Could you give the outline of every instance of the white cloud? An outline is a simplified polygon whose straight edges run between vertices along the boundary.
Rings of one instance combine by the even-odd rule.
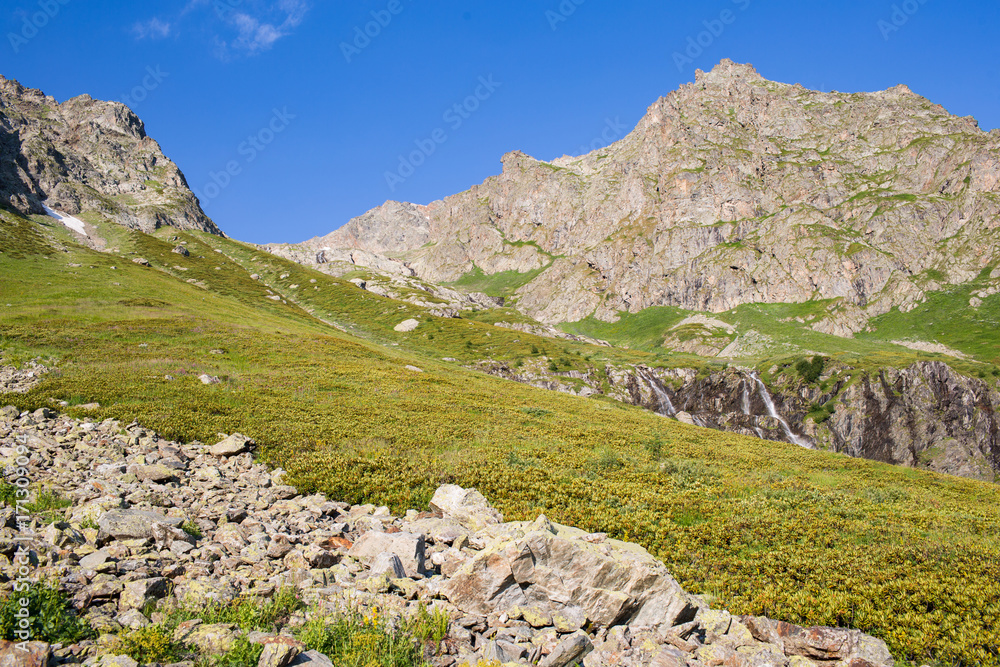
[[[160,39],[168,37],[171,33],[172,27],[171,23],[163,21],[158,18],[153,18],[147,21],[134,23],[132,31],[138,39]]]
[[[210,37],[217,57],[226,60],[242,56],[252,56],[268,50],[280,39],[289,35],[301,24],[311,6],[311,0],[188,0],[177,17],[179,23],[190,14],[206,14],[209,20],[203,22],[214,34]],[[135,24],[133,30],[138,37],[163,38],[177,31],[177,27],[155,18],[149,21]]]
[[[217,43],[218,51],[222,57],[227,57],[232,53],[244,55],[253,55],[268,50],[280,39],[289,35],[300,25],[309,9],[307,0],[279,0],[264,7],[252,14],[248,11],[234,12],[225,18],[228,23],[237,30],[237,36],[229,41],[219,39]]]

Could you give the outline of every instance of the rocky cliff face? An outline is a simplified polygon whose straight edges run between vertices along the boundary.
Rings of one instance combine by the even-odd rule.
[[[25,214],[45,214],[43,203],[55,210],[72,215],[93,212],[124,226],[149,232],[163,225],[221,234],[220,230],[204,213],[177,166],[164,156],[158,144],[146,134],[142,121],[122,103],[97,101],[85,95],[60,103],[40,91],[25,88],[15,81],[0,77],[0,204],[11,207]]]
[[[617,314],[664,304],[717,313],[747,303],[837,299],[826,318],[814,325],[818,330],[847,336],[863,328],[870,317],[923,300],[925,291],[970,280],[997,259],[1000,218],[1000,132],[983,133],[972,118],[957,118],[903,86],[876,93],[825,93],[765,80],[750,66],[727,61],[653,104],[633,132],[616,144],[581,157],[542,162],[517,151],[503,157],[503,172],[468,191],[425,206],[388,202],[329,235],[302,244],[312,252],[326,247],[364,250],[404,261],[419,277],[436,282],[453,281],[477,267],[485,272],[546,270],[518,290],[518,309],[547,324],[574,321],[590,315],[613,322]]]
[[[559,373],[546,370],[544,363],[528,364],[516,370],[504,364],[487,362],[480,365],[482,371],[541,387],[585,396],[602,394],[691,424],[775,441],[792,442],[804,447],[830,450],[857,457],[987,481],[997,481],[1000,473],[1000,383],[963,376],[941,362],[920,362],[903,369],[885,368],[875,373],[843,367],[834,369],[812,385],[788,374],[778,373],[770,384],[760,380],[756,371],[733,368],[705,375],[693,369],[659,369],[609,366],[588,372]]]

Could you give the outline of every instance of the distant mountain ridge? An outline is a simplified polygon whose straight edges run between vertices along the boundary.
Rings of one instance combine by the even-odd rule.
[[[148,231],[164,226],[223,234],[203,211],[178,167],[164,155],[157,143],[147,135],[142,121],[122,103],[97,101],[85,94],[60,104],[50,96],[0,76],[0,203],[24,214],[46,214],[42,204],[74,216],[90,212],[127,227]]]
[[[817,331],[849,336],[864,329],[869,319],[897,307],[908,310],[945,285],[967,283],[989,268],[996,280],[1000,221],[1000,131],[982,132],[973,118],[958,118],[901,85],[879,93],[828,93],[767,81],[751,66],[727,61],[653,104],[633,132],[611,146],[581,157],[542,162],[517,151],[503,156],[503,172],[468,190],[426,206],[388,202],[328,235],[294,246],[269,246],[269,250],[322,264],[318,251],[350,249],[402,263],[423,280],[448,284],[476,271],[538,273],[515,292],[517,309],[546,324],[578,321],[589,316],[613,322],[619,314],[663,305],[719,313],[744,304],[832,299],[825,317],[812,324]]]

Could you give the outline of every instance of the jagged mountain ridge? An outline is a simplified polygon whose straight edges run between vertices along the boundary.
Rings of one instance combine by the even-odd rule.
[[[159,145],[147,135],[142,121],[125,104],[95,100],[88,95],[79,96],[62,103],[38,90],[30,89],[0,76],[0,203],[24,214],[45,214],[43,203],[56,210],[73,215],[92,212],[124,226],[149,232],[163,226],[223,234],[203,211],[178,167],[164,155]]]
[[[996,263],[1000,222],[1000,132],[983,133],[973,118],[958,118],[903,86],[876,93],[825,93],[765,80],[750,66],[725,62],[653,104],[633,132],[616,144],[581,157],[542,162],[517,151],[503,156],[503,172],[464,192],[426,206],[388,202],[328,235],[292,247],[270,246],[271,251],[322,264],[322,249],[361,251],[359,265],[373,252],[381,265],[395,259],[429,282],[451,282],[476,269],[486,273],[542,271],[516,292],[518,310],[547,324],[577,321],[590,315],[613,322],[619,312],[665,305],[719,313],[743,304],[836,299],[816,330],[847,336],[865,328],[867,320],[897,307],[908,309],[942,286],[967,282]]]

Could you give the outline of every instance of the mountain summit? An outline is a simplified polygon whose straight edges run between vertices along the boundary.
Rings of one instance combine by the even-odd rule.
[[[125,104],[95,100],[86,94],[60,104],[50,96],[0,76],[0,204],[9,206],[23,214],[46,214],[45,206],[73,216],[90,212],[128,227],[148,231],[165,226],[223,234],[203,211],[178,167],[162,153],[159,145],[147,135],[142,121]]]
[[[356,219],[331,234],[285,250],[299,257],[326,249],[355,249],[403,262],[421,279],[448,283],[473,273],[517,272],[526,278],[513,299],[518,310],[547,324],[577,321],[592,316],[607,321],[654,306],[676,306],[690,310],[724,312],[742,304],[831,300],[825,316],[811,325],[818,331],[848,336],[864,329],[869,319],[897,308],[908,310],[945,285],[969,282],[997,262],[1000,219],[1000,132],[982,132],[973,118],[956,117],[902,85],[875,93],[819,92],[766,80],[752,66],[727,61],[653,104],[633,132],[615,144],[580,157],[564,157],[547,163],[516,151],[503,156],[503,172],[464,192],[424,206],[391,202]]]

